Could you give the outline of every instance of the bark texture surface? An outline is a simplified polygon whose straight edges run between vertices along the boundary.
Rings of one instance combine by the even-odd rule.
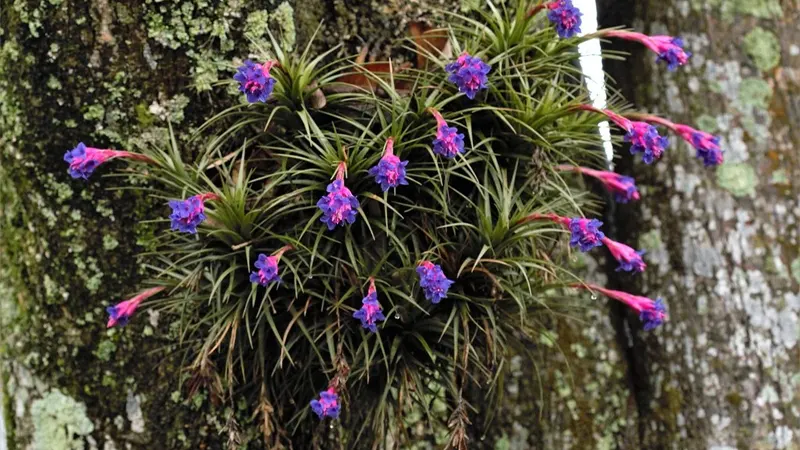
[[[626,25],[649,34],[681,35],[694,55],[687,66],[670,73],[641,48],[612,43],[612,47],[634,52],[627,64],[605,64],[636,107],[721,136],[726,162],[716,169],[706,169],[694,157],[694,150],[676,136],[662,161],[647,168],[624,157],[617,169],[635,175],[644,189],[642,203],[616,211],[617,228],[629,241],[637,237],[640,246],[648,251],[648,270],[640,279],[643,293],[666,298],[671,321],[655,333],[632,332],[625,337],[638,413],[638,448],[703,449],[800,449],[800,356],[798,318],[800,311],[800,226],[800,174],[799,156],[800,85],[799,10],[796,1],[703,1],[602,2],[601,26]],[[615,278],[616,285],[629,284],[629,279]]]

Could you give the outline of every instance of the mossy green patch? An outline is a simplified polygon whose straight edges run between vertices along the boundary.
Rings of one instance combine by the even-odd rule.
[[[103,236],[103,248],[106,250],[110,251],[116,249],[119,245],[119,241],[113,236],[108,234]]]
[[[799,257],[797,258],[796,258],[791,262],[790,269],[792,276],[798,284],[799,282],[800,284],[800,257]]]
[[[718,121],[715,117],[705,114],[704,114],[697,117],[695,121],[699,129],[706,132],[711,133],[718,131],[719,127]]]
[[[759,78],[748,77],[743,80],[742,81],[739,88],[739,101],[742,105],[754,107],[762,109],[768,109],[773,93],[772,87],[765,81]]]
[[[779,40],[775,34],[760,27],[756,27],[745,36],[743,41],[745,52],[751,57],[757,68],[763,71],[768,71],[776,67],[780,64],[781,56],[781,49]]]
[[[107,339],[100,342],[94,352],[95,356],[102,361],[110,361],[113,355],[117,348],[116,344],[112,341]]]
[[[286,50],[290,50],[294,48],[297,38],[294,17],[294,10],[288,2],[285,1],[279,5],[273,13],[271,18],[277,25],[281,41],[280,46]]]
[[[718,185],[724,189],[732,193],[735,197],[755,196],[755,189],[758,184],[758,179],[755,170],[749,165],[745,163],[729,164],[725,163],[717,168],[716,175]]]
[[[31,415],[34,427],[33,446],[34,450],[81,450],[85,448],[85,443],[81,436],[87,436],[94,430],[94,426],[87,416],[86,406],[57,390],[51,390],[44,397],[33,402],[31,406]]]
[[[663,244],[660,233],[657,229],[653,229],[639,236],[639,247],[649,252],[654,252],[661,248]]]
[[[692,1],[688,3],[696,10],[701,10],[706,4],[719,11],[724,21],[729,22],[733,21],[738,16],[747,15],[762,18],[776,18],[782,15],[781,5],[779,0],[708,0],[705,2]]]

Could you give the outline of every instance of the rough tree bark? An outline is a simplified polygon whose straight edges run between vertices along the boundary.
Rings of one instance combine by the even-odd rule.
[[[617,170],[635,175],[644,189],[643,202],[616,211],[617,231],[649,251],[649,270],[640,278],[642,291],[651,296],[663,296],[668,302],[670,322],[656,333],[626,333],[632,383],[638,411],[638,448],[710,449],[800,449],[800,357],[798,318],[800,311],[800,226],[800,167],[798,158],[800,107],[800,43],[799,10],[797,1],[605,1],[601,26],[626,25],[648,33],[681,35],[694,55],[689,65],[669,73],[641,48],[613,42],[611,47],[634,52],[626,64],[605,63],[636,107],[722,136],[726,162],[717,169],[705,169],[687,144],[674,137],[668,154],[659,163],[647,168],[623,158]],[[618,284],[631,282],[628,278],[610,280]]]

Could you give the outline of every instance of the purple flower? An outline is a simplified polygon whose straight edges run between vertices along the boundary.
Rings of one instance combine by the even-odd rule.
[[[81,141],[74,150],[67,151],[64,156],[64,160],[69,163],[69,172],[72,178],[80,178],[87,179],[98,166],[109,159],[113,158],[113,154],[99,149],[92,148],[88,148]]]
[[[169,205],[172,209],[172,214],[170,215],[171,223],[171,229],[185,233],[196,234],[197,228],[206,218],[204,211],[205,207],[204,200],[215,200],[219,198],[216,194],[208,193],[192,196],[185,200],[173,200],[169,201]]]
[[[334,388],[332,387],[324,391],[320,392],[320,396],[319,400],[315,399],[310,402],[310,405],[313,411],[318,415],[319,419],[324,419],[325,417],[329,417],[333,419],[337,419],[340,412],[340,406],[338,402],[338,396]]]
[[[634,179],[614,172],[595,170],[583,167],[567,166],[558,166],[562,170],[575,171],[598,179],[610,193],[614,194],[615,200],[619,203],[627,203],[631,201],[640,199],[640,195],[636,186]]]
[[[262,286],[266,286],[272,282],[280,282],[282,281],[278,274],[279,270],[278,265],[283,254],[293,248],[291,245],[286,245],[270,255],[260,254],[259,255],[254,265],[258,270],[254,272],[251,272],[250,279],[251,283],[257,283]]]
[[[569,220],[567,225],[571,233],[570,245],[573,247],[579,247],[580,251],[587,252],[594,248],[602,245],[602,240],[605,236],[598,228],[602,226],[602,222],[596,219],[574,218]]]
[[[144,155],[124,151],[87,147],[84,143],[80,142],[75,148],[66,152],[63,158],[65,162],[69,163],[69,172],[72,178],[79,178],[88,179],[92,174],[94,170],[106,161],[117,158],[124,158],[153,163],[152,159]]]
[[[369,330],[374,333],[377,331],[376,321],[382,321],[386,319],[382,311],[382,308],[377,298],[377,293],[375,288],[374,279],[371,278],[367,296],[362,299],[362,307],[358,310],[354,312],[353,317],[361,320],[362,327]]]
[[[670,71],[674,70],[678,67],[686,64],[692,53],[683,50],[683,41],[679,38],[661,35],[655,36],[648,36],[642,33],[619,30],[607,30],[603,32],[603,36],[615,37],[632,41],[639,42],[658,55],[657,60],[666,62]]]
[[[448,125],[439,112],[434,109],[428,108],[437,121],[437,130],[436,137],[433,141],[433,149],[434,153],[445,157],[451,159],[457,155],[464,152],[464,134],[458,133],[457,128],[448,126]]]
[[[434,264],[429,261],[422,261],[418,266],[416,270],[420,278],[420,285],[423,289],[426,299],[430,300],[433,304],[438,304],[442,299],[447,297],[447,293],[453,282],[446,278],[440,266]]]
[[[659,135],[657,129],[653,126],[645,122],[639,121],[632,121],[608,109],[601,109],[588,105],[579,105],[576,109],[591,111],[605,115],[618,126],[625,131],[624,141],[631,143],[630,153],[633,154],[642,153],[644,162],[648,164],[661,157],[668,144],[668,139]]]
[[[645,331],[651,330],[662,324],[667,318],[665,305],[661,297],[654,301],[647,297],[637,296],[621,291],[611,290],[592,285],[578,285],[574,286],[592,290],[597,291],[611,298],[626,304],[635,311],[639,313],[640,320],[643,322]]]
[[[110,328],[116,325],[123,326],[127,325],[130,319],[142,301],[166,289],[162,286],[149,289],[142,292],[131,299],[121,302],[116,305],[105,308],[110,316],[106,327]]]
[[[276,80],[270,76],[269,71],[276,61],[268,61],[262,65],[249,60],[245,60],[243,65],[238,68],[238,71],[233,78],[240,83],[239,90],[245,93],[249,103],[260,102],[265,102],[272,93]]]
[[[547,4],[547,8],[551,10],[547,14],[548,19],[556,26],[557,35],[563,38],[569,38],[580,33],[581,18],[582,14],[578,8],[574,7],[571,0],[556,0]]]
[[[250,274],[250,281],[253,283],[257,283],[262,286],[266,286],[272,282],[280,282],[281,280],[278,274],[278,259],[274,256],[267,256],[264,254],[259,254],[258,258],[254,265],[258,270]]]
[[[630,127],[624,137],[624,141],[631,144],[630,150],[631,154],[641,153],[643,162],[647,164],[650,164],[661,157],[669,142],[667,138],[659,135],[657,129],[653,126],[645,122],[632,121]]]
[[[455,83],[458,87],[460,92],[464,93],[469,99],[473,99],[479,90],[487,88],[488,84],[488,79],[487,75],[492,68],[479,58],[469,55],[466,51],[458,57],[456,61],[446,65],[445,70],[450,74],[447,80]]]
[[[393,154],[393,138],[389,138],[386,142],[384,153],[381,159],[377,165],[369,169],[368,173],[375,178],[376,183],[380,184],[382,191],[386,191],[390,188],[400,185],[408,185],[406,178],[406,168],[408,161],[401,161],[398,157]]]
[[[693,145],[696,150],[696,154],[697,158],[702,159],[705,166],[708,167],[720,165],[724,161],[723,152],[719,146],[720,137],[703,131],[697,130],[689,126],[680,124],[674,124],[673,129],[686,141]]]
[[[657,61],[663,61],[668,65],[668,70],[673,71],[679,67],[685,65],[688,60],[691,56],[691,53],[684,50],[683,47],[684,43],[680,38],[668,36],[653,36],[649,38],[653,41],[652,48],[658,54]]]
[[[616,176],[612,178],[610,175],[607,180],[602,180],[607,189],[614,194],[615,201],[623,204],[640,199],[640,195],[636,186],[633,178],[610,172]]]
[[[609,250],[612,255],[621,265],[616,270],[618,271],[637,272],[644,272],[646,265],[641,257],[645,251],[637,251],[626,245],[605,237],[601,240]]]
[[[321,221],[327,224],[329,230],[333,230],[337,226],[355,222],[357,211],[360,205],[357,199],[345,185],[343,180],[345,168],[345,164],[342,162],[337,169],[336,179],[326,187],[328,194],[324,196],[317,202],[317,206],[322,210],[323,214]]]

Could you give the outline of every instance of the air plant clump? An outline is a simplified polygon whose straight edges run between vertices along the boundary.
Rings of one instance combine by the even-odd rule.
[[[148,181],[157,199],[171,199],[172,215],[164,211],[162,233],[151,241],[157,251],[146,254],[153,287],[109,309],[109,326],[126,324],[143,301],[178,322],[182,349],[206,380],[221,380],[215,391],[243,396],[261,418],[265,442],[288,440],[297,448],[309,448],[322,437],[315,421],[335,421],[341,428],[336,437],[345,448],[369,448],[390,434],[396,443],[408,438],[401,425],[411,410],[421,410],[450,428],[450,443],[465,448],[473,411],[490,415],[498,400],[505,358],[541,332],[541,321],[526,318],[550,313],[553,291],[584,287],[630,306],[648,330],[667,320],[664,302],[575,282],[568,263],[572,251],[591,252],[605,245],[623,270],[637,273],[647,268],[641,252],[607,237],[584,196],[563,188],[573,171],[598,179],[620,202],[640,199],[633,178],[589,167],[602,143],[596,124],[608,117],[623,130],[633,152],[649,164],[663,157],[667,142],[650,123],[660,124],[693,141],[705,163],[721,161],[715,139],[652,116],[637,122],[635,115],[582,105],[587,90],[572,67],[580,38],[549,45],[555,33],[536,33],[544,24],[534,13],[547,8],[562,38],[578,32],[580,13],[568,0],[531,5],[523,1],[517,11],[479,13],[479,20],[453,15],[447,48],[481,48],[481,58],[465,53],[427,52],[425,67],[405,72],[371,72],[354,61],[333,59],[334,48],[318,56],[309,51],[285,53],[270,36],[275,59],[263,64],[246,61],[233,77],[246,101],[209,120],[199,133],[216,135],[183,152],[175,138],[140,153],[93,149],[81,144],[65,156],[72,177],[87,178],[102,162],[116,158],[140,161],[127,176]],[[678,42],[646,41],[672,65],[685,63]],[[440,398],[450,410],[437,418],[427,405]],[[607,36],[644,40],[619,33]]]

